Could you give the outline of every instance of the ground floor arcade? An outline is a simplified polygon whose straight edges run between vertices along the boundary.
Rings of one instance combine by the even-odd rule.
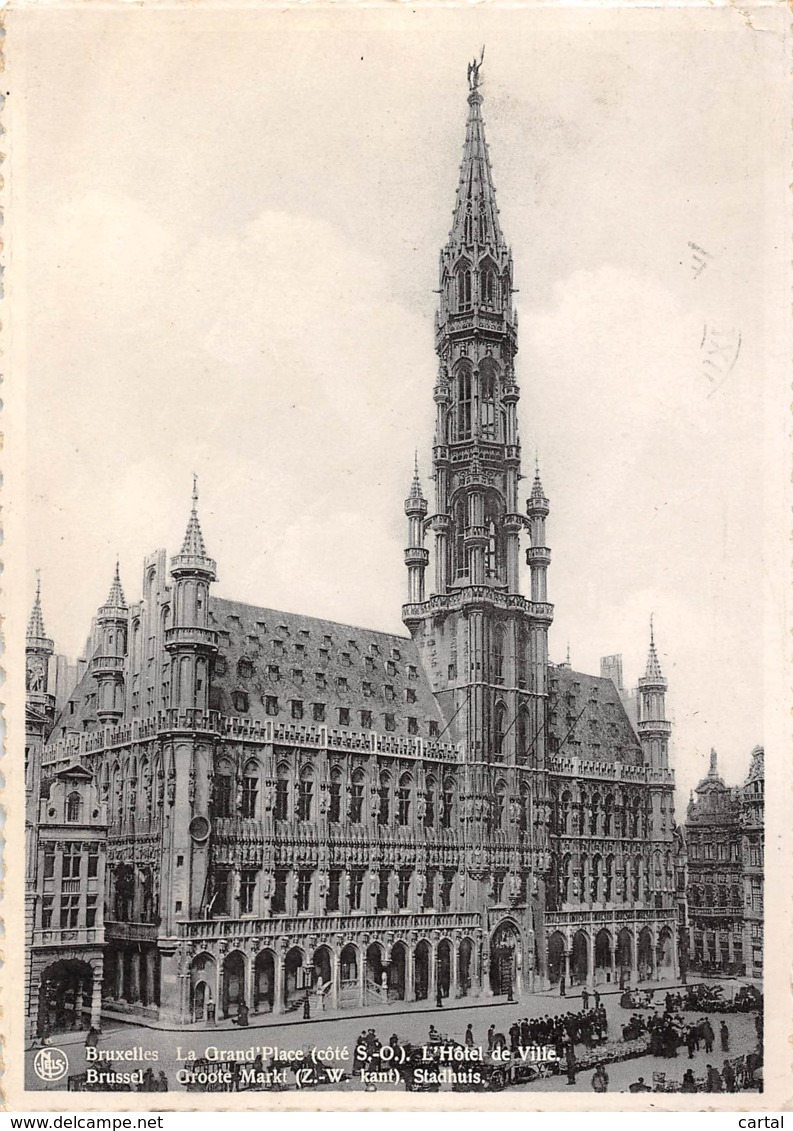
[[[99,1027],[101,1014],[101,991],[103,972],[103,957],[101,951],[94,949],[86,952],[65,950],[53,951],[38,951],[34,949],[28,989],[27,1034],[30,1038],[43,1038],[65,1032],[86,1030],[91,1026]]]
[[[649,923],[617,921],[607,925],[596,922],[568,923],[551,921],[546,927],[548,980],[550,985],[558,985],[563,977],[567,986],[581,985],[591,988],[601,985],[623,985],[645,980],[670,981],[679,976],[677,935],[673,922],[653,921]]]

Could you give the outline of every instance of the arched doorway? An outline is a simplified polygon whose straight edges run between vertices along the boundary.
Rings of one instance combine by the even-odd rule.
[[[471,988],[472,974],[472,967],[473,945],[472,940],[468,938],[464,938],[460,943],[458,955],[458,992],[461,997],[468,996]]]
[[[391,952],[391,960],[388,972],[388,1000],[404,1000],[406,988],[406,948],[404,943],[398,942],[393,945]]]
[[[632,970],[633,950],[633,941],[631,933],[628,928],[623,928],[618,932],[616,951],[616,962],[620,986],[624,986],[630,979]]]
[[[639,977],[640,980],[645,980],[651,977],[652,973],[652,936],[649,928],[645,927],[640,931],[638,942],[637,957]]]
[[[571,983],[580,984],[586,983],[588,974],[588,937],[584,931],[580,930],[574,935],[571,952]]]
[[[491,939],[490,950],[490,983],[493,994],[511,996],[517,988],[517,956],[520,945],[520,938],[517,927],[512,922],[505,920],[496,929]]]
[[[295,1009],[305,999],[305,988],[302,983],[303,957],[302,951],[294,946],[286,955],[284,966],[284,1000],[286,1010]]]
[[[451,961],[452,955],[451,948],[451,944],[448,939],[443,939],[438,943],[437,954],[437,985],[443,998],[447,998],[450,996],[451,984]]]
[[[74,959],[56,961],[42,971],[40,982],[38,1020],[37,1028],[39,1037],[56,1033],[90,1028],[93,971],[89,963]]]
[[[209,1004],[214,1004],[214,989],[216,982],[216,963],[212,956],[206,952],[196,956],[191,962],[190,971],[191,1017],[194,1022],[207,1020]]]
[[[611,982],[612,976],[612,952],[611,937],[609,931],[602,928],[595,937],[595,983]]]
[[[660,933],[657,949],[657,973],[659,979],[669,981],[675,978],[673,941],[671,929],[665,926]]]
[[[252,1010],[259,1013],[272,1011],[274,1006],[275,992],[275,956],[273,952],[268,950],[264,950],[257,954],[254,965]]]
[[[366,951],[365,1004],[373,1004],[387,999],[387,976],[384,970],[382,949],[378,943],[370,943]]]
[[[340,953],[340,999],[339,1003],[341,1007],[353,1007],[359,1005],[358,962],[358,952],[354,944],[347,944]]]
[[[429,945],[426,940],[421,940],[416,947],[414,957],[414,987],[416,1000],[426,1000],[429,993],[429,973],[430,951]]]
[[[236,1015],[240,1005],[245,1001],[245,962],[244,955],[239,951],[232,951],[225,959],[223,964],[222,985],[222,1014],[224,1018]]]
[[[549,936],[548,943],[548,977],[551,985],[556,985],[564,973],[565,967],[564,959],[566,947],[566,940],[561,932],[556,931]]]

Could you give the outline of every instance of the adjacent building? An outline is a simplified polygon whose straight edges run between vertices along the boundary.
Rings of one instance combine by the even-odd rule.
[[[761,746],[752,751],[749,773],[743,786],[728,788],[719,774],[717,754],[712,750],[709,772],[696,788],[689,805],[686,822],[688,931],[690,960],[693,968],[704,973],[715,972],[761,976],[763,967],[764,754]]]

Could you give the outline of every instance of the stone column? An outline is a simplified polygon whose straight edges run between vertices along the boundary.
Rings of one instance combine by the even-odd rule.
[[[678,936],[676,925],[672,924],[672,962],[673,976],[674,980],[678,980],[681,975],[679,959]]]
[[[406,945],[405,968],[405,1001],[415,1001],[415,965],[414,946],[411,942]]]
[[[114,952],[115,954],[115,997],[116,1001],[121,1001],[123,997],[123,993],[124,989],[123,985],[124,967],[124,953],[122,948],[116,948]]]
[[[570,980],[571,975],[570,968],[571,951],[568,942],[568,946],[564,953],[564,971],[566,991],[569,993],[571,983]]]
[[[147,950],[145,954],[147,998],[149,1005],[154,1005],[156,1000],[156,990],[155,983],[156,979],[155,970],[155,949],[152,947]]]
[[[90,1025],[96,1029],[101,1029],[101,998],[103,969],[101,960],[92,964],[92,971],[93,975],[90,1014]]]
[[[273,1014],[282,1014],[284,1011],[284,963],[283,958],[280,952],[276,950],[274,962],[274,981]]]
[[[651,974],[653,982],[658,980],[658,968],[657,951],[658,937],[657,924],[653,922],[651,933]]]
[[[459,995],[459,963],[458,944],[452,941],[451,946],[450,982],[449,995],[449,1000],[455,1000]]]
[[[615,930],[611,941],[610,954],[610,959],[611,975],[610,979],[612,985],[618,984],[619,980],[617,973],[616,961],[617,947],[617,934]]]
[[[365,988],[366,966],[366,953],[362,943],[359,949],[358,974],[358,1006],[363,1007],[365,1003]]]
[[[638,982],[638,948],[639,942],[638,931],[634,924],[631,943],[631,980],[634,985]]]
[[[335,1010],[340,1007],[340,982],[341,974],[339,953],[335,948],[331,953],[331,979],[330,1002],[330,1007]]]
[[[254,992],[254,958],[251,954],[246,952],[244,960],[245,961],[244,972],[244,997],[245,1003],[249,1010],[253,1008]]]
[[[130,998],[131,1002],[140,1002],[140,978],[141,956],[139,951],[133,950],[131,957],[131,975]]]
[[[587,977],[586,981],[587,989],[591,992],[593,991],[595,982],[595,972],[594,968],[595,962],[595,950],[594,925],[592,925],[587,936]]]
[[[438,948],[437,943],[431,941],[430,946],[429,960],[428,981],[428,1000],[433,1006],[435,1003],[438,985]]]

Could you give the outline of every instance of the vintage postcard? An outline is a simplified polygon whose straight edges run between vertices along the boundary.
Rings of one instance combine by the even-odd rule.
[[[782,1110],[792,1096],[789,560],[790,14],[782,3],[739,7],[500,7],[160,6],[15,5],[5,17],[5,687],[4,1101],[9,1110],[485,1109]]]

